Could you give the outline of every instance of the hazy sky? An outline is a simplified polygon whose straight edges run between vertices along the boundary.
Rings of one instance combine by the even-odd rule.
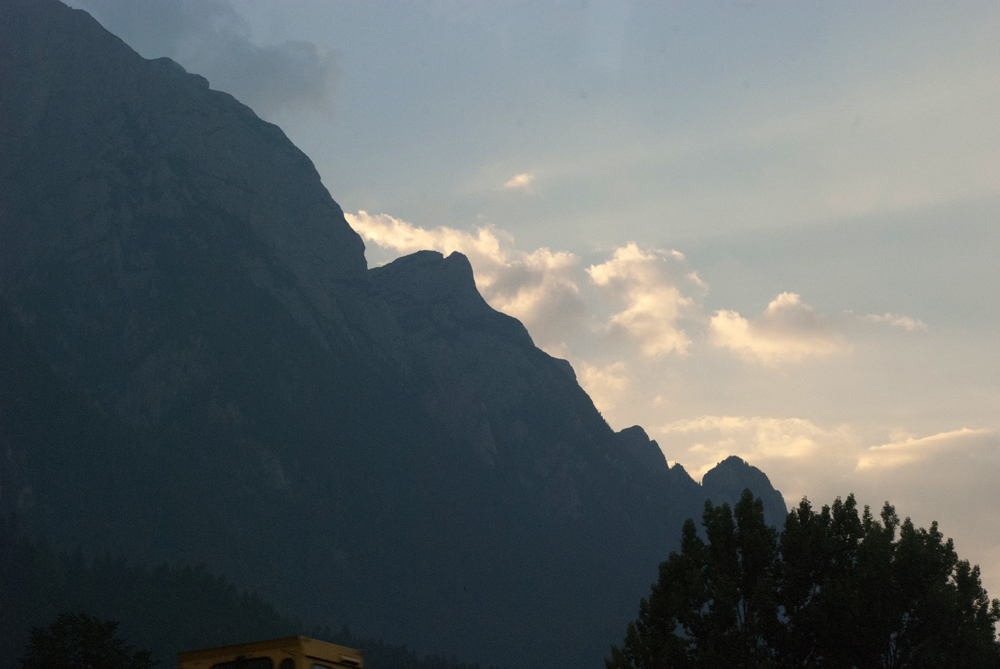
[[[366,241],[370,266],[422,248],[464,252],[472,259],[480,289],[493,306],[523,320],[539,347],[571,361],[582,384],[615,430],[638,423],[696,477],[730,453],[764,469],[791,507],[805,494],[818,505],[851,492],[875,507],[887,499],[922,526],[937,518],[961,555],[981,564],[989,592],[1000,597],[1000,184],[1000,6],[995,3],[513,2],[392,2],[169,0],[74,0],[146,57],[170,56],[278,125],[313,159],[327,187]]]

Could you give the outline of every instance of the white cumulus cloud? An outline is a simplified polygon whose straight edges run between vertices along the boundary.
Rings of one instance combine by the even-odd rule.
[[[919,330],[927,330],[927,325],[922,321],[905,316],[890,313],[886,313],[882,315],[872,314],[863,317],[863,320],[870,322],[885,323],[892,326],[901,328],[911,332]]]
[[[581,387],[585,390],[601,413],[606,414],[614,409],[622,399],[629,385],[629,377],[626,365],[621,361],[601,366],[592,365],[582,360],[577,360],[574,366]]]
[[[829,503],[836,497],[856,493],[860,502],[877,508],[887,499],[924,526],[932,520],[948,520],[952,528],[983,522],[951,511],[942,513],[956,497],[969,498],[968,506],[1000,504],[1000,489],[994,484],[1000,473],[1000,438],[993,430],[965,428],[919,437],[895,427],[881,445],[865,447],[874,434],[859,435],[854,425],[825,426],[808,419],[759,416],[703,416],[673,421],[651,430],[669,460],[681,461],[696,479],[728,455],[735,454],[764,471],[781,491],[790,507],[806,495],[816,504]],[[980,551],[995,544],[992,538],[984,537]],[[1000,529],[1000,521],[991,516],[989,523]]]
[[[936,519],[947,537],[955,537],[958,553],[975,564],[983,564],[985,585],[996,595],[997,571],[1000,567],[1000,519],[995,510],[1000,503],[1000,436],[993,430],[963,428],[922,437],[897,435],[887,443],[867,449],[862,453],[852,479],[860,499],[875,506],[890,500],[903,516],[912,516],[917,526],[925,526]]]
[[[836,442],[847,443],[853,440],[843,426],[831,430],[823,428],[806,419],[753,416],[722,416],[706,415],[696,418],[678,420],[661,426],[654,431],[663,437],[663,442],[681,447],[691,455],[687,460],[701,473],[729,455],[735,454],[749,461],[758,462],[773,459],[814,459],[824,447]],[[673,456],[684,461],[675,450]]]
[[[647,251],[640,249],[634,242],[615,250],[612,259],[590,267],[586,270],[595,285],[604,288],[625,305],[624,309],[613,315],[607,325],[610,331],[623,331],[638,341],[643,355],[650,357],[660,356],[673,351],[682,354],[686,353],[692,341],[677,324],[683,313],[694,306],[693,299],[682,294],[673,276],[675,270],[669,260],[683,261],[684,256],[677,251]]]
[[[346,220],[364,239],[384,248],[389,248],[401,254],[407,254],[422,250],[437,250],[447,255],[456,251],[468,256],[477,270],[482,269],[487,276],[478,276],[484,272],[477,272],[477,283],[484,281],[492,282],[492,273],[488,271],[507,262],[508,254],[500,245],[510,243],[509,237],[488,227],[480,227],[474,236],[468,232],[442,226],[431,229],[423,228],[385,214],[371,215],[362,210],[356,215],[345,213]]]
[[[784,292],[769,303],[763,314],[751,320],[743,317],[736,311],[720,310],[710,319],[709,332],[710,341],[716,346],[726,348],[748,361],[769,365],[790,362],[799,362],[807,358],[828,356],[848,350],[841,335],[826,318],[816,313],[812,307],[802,302],[798,293]]]
[[[530,193],[533,192],[534,175],[530,173],[522,173],[514,176],[502,185],[502,189],[507,190],[519,190]]]
[[[894,469],[904,465],[919,463],[948,452],[965,448],[971,437],[989,434],[990,430],[962,428],[958,430],[944,432],[921,438],[906,436],[882,445],[869,447],[858,459],[857,470],[874,469]]]
[[[735,415],[704,415],[696,418],[677,420],[652,429],[650,433],[656,437],[667,458],[681,462],[696,480],[729,455],[737,455],[766,473],[775,487],[779,488],[789,506],[794,505],[804,496],[828,502],[836,495],[845,495],[851,492],[850,481],[860,448],[858,437],[849,425],[824,426],[806,418]],[[824,481],[823,486],[817,486],[817,481]]]

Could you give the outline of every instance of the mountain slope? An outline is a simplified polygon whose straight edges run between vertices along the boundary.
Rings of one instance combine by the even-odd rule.
[[[671,469],[640,427],[613,433],[576,381],[569,365],[538,350],[520,323],[491,309],[477,293],[467,258],[422,252],[367,271],[362,245],[309,161],[276,127],[167,59],[145,61],[85,14],[50,0],[0,0],[0,342],[5,346],[0,381],[1,512],[30,533],[88,553],[207,565],[308,621],[404,642],[419,651],[446,651],[476,661],[513,666],[597,666],[609,643],[616,642],[668,551],[675,547],[683,518],[700,516],[706,492],[678,466]],[[765,479],[747,479],[770,506],[781,502]],[[723,492],[740,488],[738,470]]]

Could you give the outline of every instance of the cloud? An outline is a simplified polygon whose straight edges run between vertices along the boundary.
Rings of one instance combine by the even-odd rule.
[[[708,288],[707,284],[701,279],[696,271],[690,271],[686,276],[687,279],[700,288],[704,289]]]
[[[1000,439],[992,430],[963,428],[919,438],[898,428],[891,431],[888,443],[864,448],[867,437],[860,437],[851,425],[823,426],[804,418],[776,418],[764,416],[728,416],[704,415],[696,418],[678,420],[651,429],[668,459],[679,461],[697,478],[730,454],[735,454],[765,471],[776,485],[780,482],[786,501],[793,504],[804,496],[825,503],[855,491],[862,502],[877,505],[888,499],[900,505],[901,511],[942,508],[947,506],[946,499],[956,494],[956,489],[968,485],[993,486],[1000,471]],[[930,503],[931,492],[938,503]]]
[[[919,527],[937,520],[945,536],[955,537],[958,554],[976,564],[982,564],[985,585],[996,596],[1000,573],[1000,516],[994,511],[1000,503],[1000,488],[996,483],[1000,475],[1000,435],[994,430],[965,428],[922,437],[897,434],[890,442],[864,450],[852,478],[853,488],[858,494],[859,500],[877,507],[887,500],[895,505],[901,516],[910,516]]]
[[[791,362],[799,362],[807,358],[827,356],[847,350],[840,335],[828,320],[817,314],[812,307],[801,302],[799,294],[784,292],[770,302],[762,315],[752,320],[744,319],[737,311],[719,310],[711,319],[709,327],[710,342],[716,346],[727,348],[747,361],[770,365]]]
[[[649,431],[661,446],[667,459],[682,462],[696,479],[729,454],[735,454],[763,470],[782,493],[790,508],[807,496],[817,507],[854,493],[859,503],[876,509],[889,500],[903,517],[912,517],[916,525],[926,527],[937,520],[946,536],[956,537],[960,554],[975,564],[983,564],[986,584],[995,594],[1000,557],[1000,516],[990,511],[1000,505],[1000,436],[994,430],[965,428],[919,437],[894,428],[885,444],[864,448],[867,437],[859,437],[852,426],[826,427],[806,419],[757,416],[707,416],[671,422]]]
[[[789,369],[780,378],[758,365],[738,365],[729,355],[699,357],[701,339],[761,365],[795,362],[849,351],[844,334],[857,332],[859,324],[870,324],[869,330],[920,331],[920,321],[895,314],[856,316],[849,312],[827,320],[790,291],[777,296],[757,318],[745,318],[735,311],[720,311],[708,319],[702,314],[699,297],[705,289],[681,253],[625,245],[587,268],[575,255],[543,248],[528,252],[515,249],[513,237],[488,225],[470,232],[444,227],[424,229],[393,217],[359,212],[346,218],[370,245],[404,254],[425,248],[466,253],[473,265],[478,286],[491,305],[522,320],[537,343],[551,354],[570,360],[579,382],[605,417],[619,428],[637,423],[647,425],[669,461],[680,462],[696,479],[733,453],[763,470],[791,507],[807,495],[817,506],[854,492],[859,502],[878,508],[886,499],[921,526],[938,519],[945,534],[961,538],[960,554],[994,569],[1000,568],[1000,517],[988,511],[1000,504],[1000,440],[995,429],[934,429],[934,416],[922,421],[925,437],[884,427],[885,416],[899,413],[895,406],[872,408],[866,418],[847,423],[824,423],[812,415],[842,415],[839,407],[814,407],[809,400],[825,401],[836,384],[857,395],[853,380],[844,384],[843,365],[829,366],[821,370]],[[860,352],[882,355],[884,339],[859,339]],[[866,357],[858,355],[847,373],[854,374]],[[648,419],[668,412],[677,419],[653,422]],[[803,415],[774,415],[781,410],[816,412]],[[736,410],[728,414],[711,409],[724,404]],[[882,365],[874,373],[887,376],[893,367]],[[909,377],[892,378],[904,387]],[[809,387],[824,388],[818,396]]]
[[[523,173],[514,176],[505,183],[503,184],[502,189],[507,190],[520,190],[529,193],[534,193],[533,189],[534,175],[529,173]]]
[[[683,312],[694,306],[694,301],[681,293],[673,277],[674,269],[668,260],[683,261],[685,256],[675,251],[644,251],[632,242],[626,246],[616,249],[611,260],[590,267],[586,270],[595,285],[604,288],[616,299],[625,303],[625,309],[613,315],[607,326],[610,331],[622,331],[639,341],[641,353],[648,357],[655,357],[674,351],[682,355],[686,353],[691,341],[683,330],[676,325]]]
[[[913,319],[909,317],[888,313],[882,315],[871,314],[863,317],[865,321],[880,323],[886,323],[892,326],[901,328],[911,332],[918,330],[927,330],[927,325],[921,321]]]
[[[617,362],[602,366],[591,365],[584,361],[578,359],[573,363],[580,385],[591,398],[598,410],[603,414],[613,410],[621,400],[630,383],[627,367],[624,362]]]
[[[647,363],[635,364],[635,358],[662,358],[669,352],[685,354],[692,342],[678,323],[685,318],[700,326],[706,321],[699,305],[681,289],[703,293],[707,286],[688,265],[683,253],[671,250],[644,250],[633,243],[612,251],[610,259],[584,268],[576,254],[541,248],[528,252],[515,248],[513,236],[487,225],[470,232],[444,226],[424,228],[386,214],[374,215],[362,211],[344,216],[369,246],[369,259],[383,250],[402,255],[429,248],[447,254],[458,251],[470,258],[478,288],[490,306],[522,321],[537,345],[551,354],[571,361],[579,382],[605,416],[625,420],[647,400],[640,382],[647,371]]]
[[[276,44],[260,44],[252,39],[249,26],[227,1],[215,0],[76,0],[73,4],[86,10],[147,58],[167,56],[176,60],[188,70],[205,76],[213,88],[230,93],[265,118],[288,110],[330,111],[341,74],[337,54],[311,42],[287,41]]]
[[[482,268],[488,276],[498,266],[508,263],[508,253],[500,247],[509,244],[510,237],[487,227],[478,228],[476,235],[444,226],[431,229],[422,228],[385,214],[371,215],[362,210],[355,215],[345,213],[346,220],[364,239],[384,248],[389,248],[401,254],[407,254],[422,250],[437,250],[447,255],[456,251],[468,256],[476,269]],[[484,280],[483,272],[477,272],[477,285]],[[488,278],[486,284],[492,283],[493,279]]]
[[[656,437],[667,459],[681,462],[696,480],[729,455],[737,455],[766,473],[774,486],[780,489],[789,507],[805,496],[829,502],[837,495],[847,495],[851,490],[851,479],[856,464],[861,442],[850,425],[824,426],[806,418],[733,415],[704,415],[696,418],[678,420],[651,429],[650,434]]]
[[[574,254],[541,248],[529,253],[514,248],[512,236],[489,227],[479,227],[475,234],[442,226],[431,229],[425,229],[384,214],[374,216],[360,210],[357,215],[344,214],[349,223],[367,241],[403,255],[424,249],[438,250],[446,255],[456,251],[468,256],[474,269],[477,287],[491,306],[522,321],[539,345],[552,344],[562,339],[570,331],[582,326],[586,308],[577,284],[582,276],[578,259]]]
[[[775,418],[756,416],[722,416],[706,415],[697,418],[678,420],[656,428],[655,432],[664,437],[664,443],[682,444],[701,464],[692,463],[696,471],[711,468],[717,462],[734,453],[749,461],[759,462],[771,459],[804,459],[815,458],[823,445],[829,445],[833,442],[853,441],[845,427],[830,430],[819,427],[810,420],[798,418]]]
[[[564,342],[545,347],[546,354],[567,360],[572,366],[580,386],[592,400],[595,406],[606,420],[620,405],[632,402],[636,391],[642,392],[640,388],[636,388],[636,379],[626,362],[620,360],[605,364],[593,364],[574,354]]]
[[[542,248],[529,252],[516,249],[511,235],[489,226],[480,227],[473,233],[443,226],[426,229],[385,214],[373,215],[361,210],[356,214],[344,214],[350,224],[368,242],[402,255],[429,248],[447,254],[457,251],[468,256],[475,272],[477,287],[491,306],[522,321],[540,347],[562,344],[571,334],[589,331],[591,340],[583,345],[592,347],[599,345],[594,336],[610,344],[622,335],[637,342],[640,354],[647,357],[659,357],[671,352],[685,354],[692,341],[677,322],[684,317],[703,318],[699,306],[681,291],[681,285],[703,292],[707,286],[687,265],[684,255],[678,251],[642,250],[634,243],[615,249],[610,260],[583,269],[576,254]]]
[[[580,263],[575,255],[564,252],[552,252],[545,247],[528,254],[524,254],[507,263],[484,293],[487,300],[495,308],[526,323],[535,338],[541,343],[555,340],[583,323],[586,307],[577,284]]]
[[[856,470],[875,469],[887,470],[897,468],[901,466],[925,461],[935,456],[966,447],[970,437],[989,434],[990,430],[961,428],[963,429],[939,433],[928,437],[918,438],[907,436],[883,445],[870,447],[858,460]]]

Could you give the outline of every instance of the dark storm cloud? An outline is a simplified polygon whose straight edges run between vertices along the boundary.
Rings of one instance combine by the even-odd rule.
[[[337,55],[311,42],[288,41],[277,44],[259,44],[252,40],[247,22],[227,3],[217,0],[145,0],[139,3],[128,0],[78,0],[73,4],[88,11],[106,27],[148,58],[167,56],[177,61],[189,71],[206,76],[213,88],[231,93],[262,116],[270,117],[284,110],[307,109],[326,112],[331,109],[339,74]]]

